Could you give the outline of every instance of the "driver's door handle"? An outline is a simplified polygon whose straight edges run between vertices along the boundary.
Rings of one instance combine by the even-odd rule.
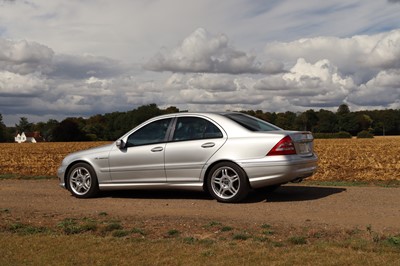
[[[163,151],[163,147],[155,147],[151,149],[151,152],[159,152]]]

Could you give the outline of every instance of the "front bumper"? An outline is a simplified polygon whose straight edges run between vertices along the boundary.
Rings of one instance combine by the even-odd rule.
[[[260,188],[268,186],[283,184],[293,181],[304,179],[314,174],[317,169],[318,157],[314,154],[309,157],[301,157],[297,155],[289,156],[273,156],[275,157],[270,156],[260,159],[244,161],[239,163],[246,173],[248,177],[251,188]]]
[[[64,166],[60,166],[57,171],[57,175],[59,180],[59,185],[64,188],[66,188],[65,181],[65,175],[66,167]]]

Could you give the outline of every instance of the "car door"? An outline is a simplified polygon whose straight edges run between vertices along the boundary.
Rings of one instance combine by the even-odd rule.
[[[171,141],[166,144],[165,151],[165,169],[168,182],[184,182],[199,181],[201,170],[209,159],[226,141],[226,136],[218,126],[209,120],[201,117],[195,117],[190,116],[186,117],[179,117],[176,121]]]
[[[173,118],[168,118],[151,122],[147,124],[135,131],[126,138],[126,143],[122,149],[115,146],[112,150],[109,157],[110,171],[110,175],[113,183],[124,183],[147,182],[165,182],[166,178],[164,166],[164,155],[168,129]]]

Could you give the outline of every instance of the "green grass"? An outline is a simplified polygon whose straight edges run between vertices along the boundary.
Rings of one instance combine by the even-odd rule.
[[[395,247],[400,248],[400,235],[396,236],[391,236],[386,239],[386,243],[390,245],[391,246]]]
[[[124,233],[118,233],[119,235],[113,238],[108,238],[106,242],[103,237],[85,234],[69,235],[49,235],[45,234],[23,235],[0,232],[0,248],[2,256],[0,256],[0,265],[25,265],[138,265],[211,265],[261,265],[290,265],[396,265],[400,264],[399,248],[388,245],[378,245],[369,243],[347,244],[326,242],[312,245],[308,244],[300,245],[294,247],[272,242],[262,242],[249,240],[245,241],[235,241],[233,245],[231,240],[219,241],[211,245],[205,245],[193,238],[169,238],[153,240],[145,239],[139,242],[123,237]]]
[[[20,175],[14,174],[0,174],[0,179],[13,179],[30,180],[42,180],[53,179],[57,179],[57,176],[49,176],[45,175],[33,176]]]
[[[233,228],[229,226],[225,226],[221,228],[221,231],[224,232],[232,231],[233,229]]]
[[[306,185],[327,186],[354,187],[358,187],[375,186],[391,188],[396,188],[400,187],[400,180],[386,180],[388,181],[383,180],[363,181],[343,181],[339,180],[335,181],[319,181],[307,180],[300,183]]]
[[[97,221],[89,218],[76,219],[72,218],[67,218],[59,222],[57,226],[66,234],[68,235],[73,234],[77,234],[85,232],[96,231],[97,231],[98,227]]]
[[[187,237],[183,238],[183,243],[190,244],[194,244],[197,240],[196,238],[192,237]]]
[[[23,235],[30,235],[39,234],[48,233],[52,232],[52,230],[46,227],[29,225],[17,222],[15,223],[13,223],[8,226],[8,230],[11,232],[16,233]]]
[[[289,238],[288,237],[288,242],[294,245],[303,245],[307,244],[307,241],[305,237],[303,236],[293,236]]]
[[[169,236],[174,237],[179,235],[181,233],[179,231],[175,229],[172,229],[168,231],[167,234]]]
[[[272,230],[263,230],[262,234],[263,233],[265,235],[273,235],[274,233],[274,231]]]
[[[263,229],[270,229],[271,227],[271,225],[267,224],[262,224],[261,227]]]
[[[250,236],[248,234],[244,233],[238,233],[234,235],[233,235],[232,239],[235,240],[246,240],[250,238]]]
[[[17,179],[18,177],[18,175],[12,174],[0,174],[0,179]]]
[[[65,218],[52,226],[44,227],[18,221],[0,221],[0,265],[10,265],[10,260],[15,265],[27,264],[36,265],[75,265],[117,265],[121,264],[156,265],[209,265],[212,258],[212,265],[256,265],[265,264],[294,265],[396,265],[400,263],[400,232],[389,235],[375,232],[369,224],[361,229],[335,231],[331,229],[301,228],[287,228],[283,226],[264,224],[252,227],[234,224],[237,229],[212,221],[212,230],[200,225],[186,229],[182,228],[169,230],[164,233],[150,225],[126,224],[122,226],[119,220],[96,216],[98,218]],[[274,234],[265,234],[273,228]],[[129,253],[129,262],[126,258]]]
[[[146,234],[146,233],[143,229],[139,228],[133,228],[131,231],[131,233],[135,234],[139,234],[143,236],[147,235]]]
[[[210,222],[203,227],[207,228],[219,226],[223,225],[222,224],[222,223],[216,221],[212,221]]]
[[[115,237],[124,237],[129,235],[130,233],[129,231],[125,230],[116,230],[112,232],[112,236]]]

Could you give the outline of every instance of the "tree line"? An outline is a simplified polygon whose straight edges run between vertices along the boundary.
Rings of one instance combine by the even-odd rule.
[[[115,140],[134,127],[147,120],[152,117],[164,114],[180,112],[178,108],[172,106],[165,109],[161,109],[155,104],[147,104],[126,112],[117,112],[95,115],[88,118],[76,117],[67,118],[60,122],[56,120],[51,119],[46,122],[30,123],[27,118],[21,117],[19,123],[12,127],[6,127],[3,122],[2,116],[0,113],[0,142],[13,142],[15,134],[25,132],[40,132],[41,136],[47,141],[63,142],[78,141],[110,141]],[[400,135],[400,110],[386,109],[388,110],[370,110],[351,112],[349,108],[346,104],[342,104],[338,108],[336,112],[322,109],[318,111],[311,109],[304,112],[295,113],[290,111],[277,113],[275,112],[265,112],[261,110],[243,110],[242,112],[259,118],[269,122],[281,128],[289,130],[303,130],[310,131],[314,133],[324,133],[347,132],[354,136],[362,131],[366,131],[374,135]]]

